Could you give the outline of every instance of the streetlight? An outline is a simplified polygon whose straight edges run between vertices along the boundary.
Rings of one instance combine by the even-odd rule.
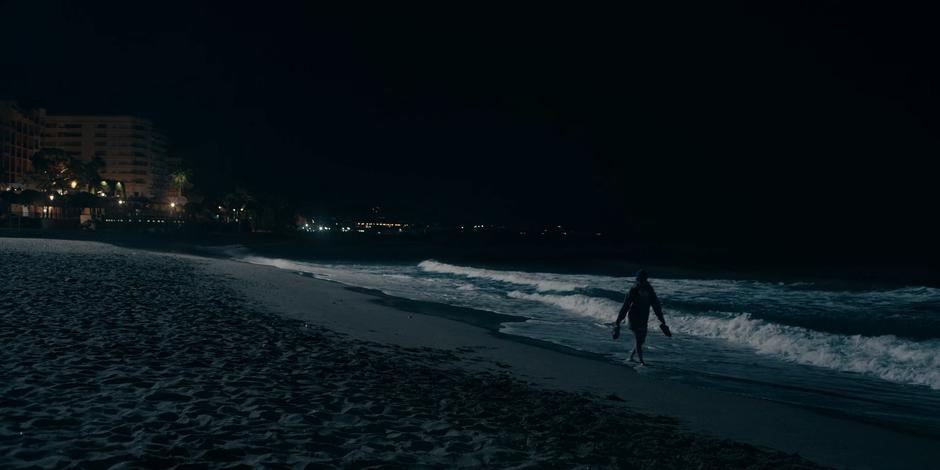
[[[43,208],[43,212],[45,215],[46,213],[48,218],[52,218],[52,210],[51,206],[49,206]],[[48,198],[51,204],[55,197],[55,195],[54,194],[50,194],[49,193]]]

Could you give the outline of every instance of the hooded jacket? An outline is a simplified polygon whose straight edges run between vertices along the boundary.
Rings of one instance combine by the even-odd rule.
[[[657,317],[661,323],[665,323],[660,302],[651,284],[646,281],[642,281],[636,283],[630,290],[617,318],[622,319],[626,314],[628,321],[628,327],[635,330],[647,328],[649,317],[650,307],[652,307]]]

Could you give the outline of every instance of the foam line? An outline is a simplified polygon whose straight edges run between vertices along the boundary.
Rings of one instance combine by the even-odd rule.
[[[792,362],[843,371],[866,374],[897,383],[924,385],[940,391],[940,340],[912,341],[889,335],[869,337],[858,335],[837,335],[793,326],[783,325],[752,318],[748,313],[720,313],[697,315],[667,312],[667,321],[676,333],[723,340],[751,348],[759,353],[769,355]],[[572,295],[530,294],[513,290],[508,295],[512,298],[539,302],[560,308],[568,312],[604,321],[613,321],[620,307],[619,302],[576,294]]]
[[[419,269],[425,272],[463,276],[469,278],[477,278],[533,287],[539,291],[572,291],[586,287],[586,285],[558,280],[565,276],[546,273],[533,273],[514,271],[493,270],[478,268],[452,265],[432,260],[425,260],[418,264]]]

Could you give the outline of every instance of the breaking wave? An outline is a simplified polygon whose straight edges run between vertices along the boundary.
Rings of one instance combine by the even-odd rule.
[[[486,269],[452,265],[432,260],[426,260],[418,263],[418,268],[425,272],[463,276],[469,278],[477,278],[533,287],[539,291],[572,291],[586,287],[586,284],[578,284],[557,280],[561,276],[547,273],[534,273],[514,271],[490,270]]]
[[[940,340],[914,341],[899,338],[893,335],[873,336],[831,334],[794,326],[782,325],[754,318],[746,313],[717,313],[694,315],[667,312],[667,321],[677,333],[706,338],[719,339],[751,348],[759,353],[802,364],[869,375],[893,382],[928,386],[940,391]],[[612,300],[576,294],[570,295],[531,294],[513,290],[507,294],[512,298],[539,302],[560,308],[568,312],[607,322],[614,321],[621,304]]]
[[[839,334],[757,318],[745,312],[762,307],[777,311],[791,311],[795,306],[829,313],[829,318],[859,318],[894,311],[894,315],[917,315],[918,321],[925,321],[918,310],[933,311],[940,289],[916,287],[877,292],[843,292],[813,291],[811,295],[770,284],[740,281],[664,280],[656,284],[674,302],[685,300],[685,305],[708,307],[691,311],[685,307],[667,309],[667,320],[675,332],[681,335],[721,341],[789,362],[870,376],[897,383],[923,385],[940,391],[940,339],[912,340],[889,334]],[[589,318],[601,323],[614,322],[622,302],[589,294],[587,287],[616,287],[624,284],[628,278],[506,271],[452,265],[431,260],[410,267],[325,265],[287,260],[245,256],[243,261],[310,273],[319,278],[381,290],[391,295],[446,302],[506,313],[536,312],[549,308],[557,314]],[[741,307],[737,313],[727,313],[735,307]],[[532,302],[527,305],[515,304],[518,301]]]
[[[611,322],[615,320],[621,304],[605,298],[600,298],[577,294],[571,295],[531,294],[519,291],[511,291],[507,295],[512,298],[526,300],[535,301],[559,307],[569,312],[607,322]]]

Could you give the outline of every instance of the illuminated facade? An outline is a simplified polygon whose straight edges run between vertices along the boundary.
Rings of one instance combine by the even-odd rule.
[[[31,168],[30,158],[41,148],[41,140],[46,118],[44,109],[23,109],[13,101],[0,101],[0,184],[23,183],[25,175]]]
[[[100,173],[103,179],[124,182],[126,196],[140,196],[157,199],[165,199],[168,187],[167,152],[165,136],[155,130],[151,120],[132,116],[52,115],[46,117],[45,130],[42,135],[42,147],[61,149],[86,162],[99,156],[106,165]]]

